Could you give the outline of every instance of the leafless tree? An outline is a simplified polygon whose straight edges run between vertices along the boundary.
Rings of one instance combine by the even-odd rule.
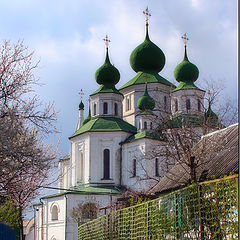
[[[205,95],[205,105],[200,106],[203,109],[202,114],[196,115],[171,115],[167,121],[166,114],[160,115],[157,121],[159,122],[157,128],[151,131],[162,136],[162,140],[152,146],[150,145],[146,147],[145,151],[140,155],[135,156],[138,166],[141,172],[141,176],[137,176],[136,181],[148,180],[158,182],[175,164],[181,165],[181,168],[185,170],[186,176],[189,182],[198,180],[196,174],[197,170],[201,168],[209,162],[206,161],[211,161],[212,157],[218,153],[219,149],[213,148],[209,148],[209,145],[215,145],[214,139],[205,143],[203,140],[196,150],[194,147],[200,140],[202,136],[211,132],[222,128],[237,121],[237,109],[228,101],[222,101],[221,93],[223,89],[221,84],[207,82],[206,85],[208,90]],[[149,166],[156,167],[153,162],[157,157],[158,159],[160,176],[156,176],[153,171],[149,171]],[[159,108],[164,109],[163,103],[155,103]],[[167,175],[173,179],[175,176]],[[213,107],[216,115],[212,110]],[[132,172],[132,168],[128,171]],[[221,101],[218,100],[221,97]]]
[[[4,41],[0,48],[0,195],[12,201],[19,210],[22,217],[22,210],[28,206],[30,202],[36,195],[38,191],[47,181],[53,167],[53,163],[56,156],[56,150],[50,145],[44,144],[44,136],[56,131],[53,124],[56,120],[56,114],[51,104],[44,105],[34,93],[34,86],[38,85],[39,81],[35,76],[34,71],[37,69],[39,62],[34,60],[34,52],[29,52],[23,41],[18,41],[15,45],[8,41]]]
[[[95,219],[97,216],[97,207],[95,203],[91,202],[79,202],[77,206],[72,208],[71,216],[74,222],[78,224],[78,226],[88,221]]]

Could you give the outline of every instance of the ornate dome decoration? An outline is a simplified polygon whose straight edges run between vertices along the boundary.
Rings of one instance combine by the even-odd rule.
[[[80,93],[80,98],[81,100],[79,106],[79,110],[84,110],[84,105],[82,101],[83,96],[84,94],[81,88],[79,95]]]
[[[119,81],[120,77],[120,74],[117,68],[112,65],[109,58],[108,51],[108,45],[110,41],[108,38],[107,34],[106,37],[104,40],[106,43],[106,56],[104,64],[97,70],[95,74],[95,78],[98,84],[101,85],[108,86],[112,86],[116,85]]]
[[[151,111],[153,110],[155,106],[155,102],[153,98],[149,96],[147,88],[147,84],[146,83],[145,91],[144,95],[138,100],[137,105],[140,110],[145,111]]]
[[[188,60],[186,46],[186,42],[188,39],[186,36],[186,32],[182,38],[184,39],[184,43],[185,51],[183,61],[175,67],[174,74],[175,79],[179,82],[190,83],[192,83],[196,81],[199,75],[199,71],[197,67]]]
[[[138,46],[134,49],[130,56],[130,64],[132,68],[135,72],[146,71],[158,73],[162,70],[165,64],[165,56],[161,49],[150,40],[148,33],[148,27],[149,23],[148,22],[149,18],[151,15],[149,12],[148,8],[143,12],[146,16],[146,36],[144,42]]]

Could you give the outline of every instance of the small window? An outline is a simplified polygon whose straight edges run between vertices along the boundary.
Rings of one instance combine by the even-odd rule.
[[[152,131],[153,126],[152,122],[150,122],[150,128]]]
[[[103,154],[103,179],[110,179],[110,150],[108,149],[104,149]]]
[[[52,208],[52,221],[58,220],[58,208],[55,204]]]
[[[108,114],[108,103],[106,102],[104,102],[103,107],[103,114]]]
[[[147,122],[144,122],[144,129],[147,129]]]
[[[155,176],[159,177],[159,160],[157,157],[155,160]]]
[[[131,96],[127,96],[126,99],[126,111],[132,110],[131,109]]]
[[[132,177],[136,177],[136,159],[133,159],[133,164],[132,168],[133,166],[132,171]]]
[[[96,115],[96,103],[94,103],[93,106],[93,115]]]
[[[141,129],[141,125],[139,120],[139,129]]]
[[[164,96],[164,109],[166,112],[167,108],[167,98],[168,97]]]
[[[178,110],[178,101],[179,100],[175,99],[175,112],[179,111]]]
[[[190,100],[191,99],[187,99],[186,102],[186,107],[187,111],[191,109]]]
[[[118,114],[118,104],[116,102],[114,105],[114,113],[116,117]]]
[[[201,102],[199,98],[198,101],[198,111],[201,111]]]

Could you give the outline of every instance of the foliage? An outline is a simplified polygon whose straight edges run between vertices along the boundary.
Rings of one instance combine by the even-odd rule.
[[[7,200],[6,202],[1,202],[0,209],[0,222],[6,223],[12,227],[13,228],[18,228],[19,226],[19,221],[21,220],[21,216],[20,218],[19,213],[16,208],[11,201]]]

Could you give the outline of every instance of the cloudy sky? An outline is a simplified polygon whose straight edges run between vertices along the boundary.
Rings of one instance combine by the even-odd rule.
[[[181,37],[185,32],[189,35],[188,50],[189,59],[198,66],[200,74],[197,85],[205,79],[211,79],[222,82],[224,86],[224,95],[236,102],[237,98],[237,0],[153,0],[67,0],[20,0],[0,0],[0,40],[8,39],[15,43],[18,39],[24,39],[26,45],[36,53],[36,57],[41,59],[41,67],[36,73],[45,85],[37,90],[43,100],[47,102],[54,102],[56,108],[59,113],[57,125],[61,132],[60,136],[55,137],[61,139],[60,148],[62,154],[68,153],[69,145],[68,138],[75,130],[78,115],[79,93],[81,87],[85,94],[83,99],[86,107],[88,96],[98,88],[94,78],[95,71],[103,63],[105,47],[102,40],[107,33],[111,39],[110,48],[110,55],[112,63],[118,68],[121,74],[121,79],[117,87],[121,86],[135,76],[135,72],[131,68],[129,64],[129,57],[133,49],[143,41],[145,32],[143,10],[148,6],[151,12],[150,25],[150,39],[162,49],[166,57],[166,64],[160,74],[171,82],[175,83],[173,75],[174,68],[183,59],[183,43]]]

